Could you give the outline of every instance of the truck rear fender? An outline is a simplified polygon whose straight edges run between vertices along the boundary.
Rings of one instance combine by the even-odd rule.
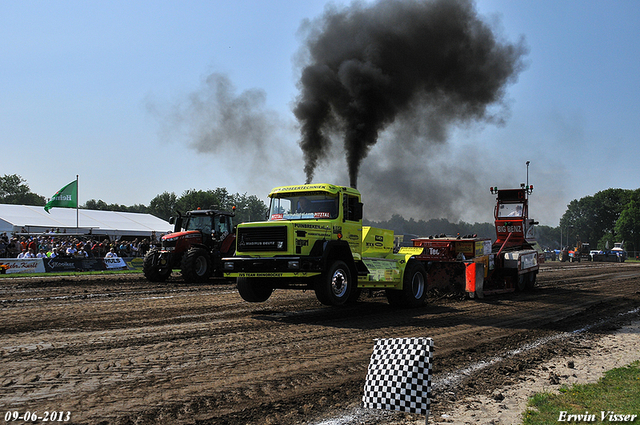
[[[423,248],[406,247],[400,249],[399,252],[387,255],[388,256],[383,257],[388,260],[395,260],[397,268],[399,271],[401,277],[398,282],[395,289],[399,290],[403,289],[404,281],[404,275],[408,265],[412,261],[420,262],[426,271],[428,269],[428,265],[423,262],[419,261],[415,259],[415,255],[419,254]]]
[[[402,273],[403,279],[402,277],[401,282],[404,282],[404,275],[407,267],[410,261],[414,261],[419,262],[415,258],[416,252],[409,250],[403,250],[397,254],[401,255],[405,258],[398,261],[398,265]],[[425,263],[420,261],[426,272],[427,268]]]

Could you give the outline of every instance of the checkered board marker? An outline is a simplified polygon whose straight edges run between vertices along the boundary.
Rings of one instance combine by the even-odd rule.
[[[431,394],[431,369],[433,350],[433,340],[429,338],[398,338],[396,339],[380,339],[376,341],[369,365],[364,390],[363,407],[368,408],[394,410],[425,415],[429,414]]]

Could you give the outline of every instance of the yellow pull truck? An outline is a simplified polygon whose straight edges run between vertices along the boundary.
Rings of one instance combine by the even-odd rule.
[[[275,289],[293,289],[314,290],[319,301],[326,305],[341,305],[356,301],[362,289],[385,289],[390,304],[400,307],[417,307],[426,303],[427,275],[422,263],[414,259],[414,255],[421,253],[423,248],[406,247],[394,252],[394,231],[362,226],[363,208],[360,193],[354,188],[324,184],[304,184],[306,185],[276,187],[269,193],[270,203],[267,221],[239,224],[236,230],[236,256],[222,259],[225,278],[237,278],[238,291],[243,299],[250,302],[262,302],[267,300]]]

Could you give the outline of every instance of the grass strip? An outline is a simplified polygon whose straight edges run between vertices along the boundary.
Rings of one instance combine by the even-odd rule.
[[[545,393],[539,393],[530,398],[527,409],[523,416],[523,425],[557,424],[562,422],[575,423],[631,423],[640,424],[640,360],[627,366],[610,370],[595,384],[577,384],[570,387],[562,387],[559,394]]]

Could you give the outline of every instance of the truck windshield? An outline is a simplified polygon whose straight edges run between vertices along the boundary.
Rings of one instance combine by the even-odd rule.
[[[330,219],[337,218],[339,213],[338,204],[338,197],[322,193],[324,194],[304,194],[286,195],[272,198],[270,208],[269,217],[269,221],[278,220],[322,219]]]
[[[509,217],[522,217],[523,209],[523,203],[512,203],[508,204],[504,203],[500,203],[498,210],[498,218]]]

